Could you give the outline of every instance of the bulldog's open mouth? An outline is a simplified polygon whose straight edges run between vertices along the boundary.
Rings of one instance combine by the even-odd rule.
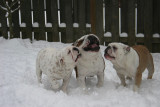
[[[83,48],[85,51],[98,52],[100,48],[98,44],[94,43],[95,44],[89,44],[85,47]]]
[[[106,54],[104,55],[106,59],[110,60],[114,60],[116,58],[112,56],[111,57],[108,53],[104,53]]]

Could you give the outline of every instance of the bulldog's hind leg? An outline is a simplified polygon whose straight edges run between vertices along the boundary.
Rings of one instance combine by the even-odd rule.
[[[147,68],[148,72],[148,78],[146,79],[152,79],[153,74],[154,72],[154,68],[153,59],[151,54],[149,54],[149,60]]]

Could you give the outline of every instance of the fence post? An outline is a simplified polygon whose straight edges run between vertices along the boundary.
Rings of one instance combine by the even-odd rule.
[[[39,34],[40,32],[39,37],[40,35],[39,39],[42,40],[46,40],[45,33],[45,24],[44,11],[44,0],[38,0],[38,6],[39,4],[38,9],[39,9],[38,12],[39,10],[38,14],[39,12],[38,16],[39,28]]]
[[[112,40],[114,42],[118,42],[119,40],[119,0],[111,0],[112,12],[112,16],[111,14],[112,19],[111,24],[112,22],[111,26]]]
[[[145,6],[144,7],[145,11],[144,9],[144,29],[145,41],[144,45],[145,43],[145,47],[146,45],[151,52],[152,49],[152,33],[153,35],[152,31],[153,33],[152,27],[153,29],[152,25],[152,21],[153,17],[152,19],[153,13],[153,0],[148,0],[144,2]]]
[[[148,2],[145,0],[137,0],[137,33],[144,33],[144,2]]]
[[[96,27],[95,26],[96,22],[95,24],[96,16],[96,0],[90,0],[90,5],[91,3],[90,7],[91,15],[91,33],[96,34]]]
[[[86,8],[85,4],[85,0],[78,0],[78,8],[79,16],[78,14],[79,24],[79,30],[78,34],[79,32],[79,37],[78,38],[86,34],[86,22],[85,17],[86,19],[85,14],[85,8]]]
[[[66,22],[65,15],[65,4],[66,6],[65,1],[67,0],[59,0],[60,6],[60,23],[65,23]],[[64,31],[62,32],[61,33],[61,41],[65,43],[67,38],[66,36],[66,32]]]
[[[128,7],[131,8],[128,6],[128,2],[130,1],[126,0],[121,0],[120,6],[121,8],[121,33],[125,32],[128,33],[128,26],[127,19]]]
[[[7,28],[7,20],[5,16],[6,13],[7,12],[1,9],[0,10],[0,16],[1,30],[2,36],[6,39],[8,39]],[[5,6],[1,4],[3,4],[3,0],[0,0],[0,5]]]
[[[102,45],[104,42],[104,33],[103,20],[103,0],[96,0],[96,26],[95,24],[96,28],[96,34],[99,38],[101,42]]]
[[[58,42],[59,41],[59,37],[58,26],[58,11],[57,0],[51,0],[51,12],[52,20],[51,18],[52,22],[52,37],[54,39],[49,41],[54,41]]]
[[[66,42],[69,43],[73,42],[73,27],[72,14],[72,0],[65,0],[65,12],[66,26],[66,39],[67,37]]]
[[[131,46],[135,45],[135,35],[136,37],[135,32],[135,0],[128,0],[128,11],[127,15],[128,23],[128,44]]]
[[[21,9],[21,17],[22,23],[25,23],[26,25],[25,30],[26,34],[24,35],[22,35],[22,37],[23,39],[30,38],[31,41],[32,39],[32,24],[31,9],[31,0],[27,0],[23,1],[23,2],[20,9]]]
[[[19,10],[18,10],[12,13],[12,15],[13,29],[13,38],[19,38],[20,36],[20,31],[19,18]],[[17,8],[18,7],[18,3],[13,7]]]
[[[105,0],[105,32],[111,32],[111,23],[112,17],[111,19],[112,11],[111,4],[111,0]]]

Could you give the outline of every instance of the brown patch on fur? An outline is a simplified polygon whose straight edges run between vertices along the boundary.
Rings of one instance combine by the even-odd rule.
[[[76,41],[76,42],[71,45],[74,46],[78,47],[83,43],[84,39],[80,39],[82,40]]]
[[[152,56],[146,47],[141,45],[137,45],[132,47],[137,53],[139,57],[139,65],[137,69],[135,80],[135,86],[136,84],[139,88],[141,83],[142,78],[142,74],[147,67],[148,71],[148,79],[152,79],[152,78],[154,71],[154,67],[153,60]]]

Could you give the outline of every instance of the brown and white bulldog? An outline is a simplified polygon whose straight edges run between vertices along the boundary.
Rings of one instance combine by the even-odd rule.
[[[49,80],[51,84],[53,89],[57,89],[59,88],[59,84],[56,80],[63,79],[63,83],[61,88],[63,92],[65,92],[67,91],[67,87],[71,76],[71,74],[73,70],[76,65],[77,61],[81,55],[79,51],[79,49],[74,46],[68,46],[61,50],[58,50],[54,48],[47,48],[43,49],[38,53],[36,63],[36,71],[38,82],[41,83],[42,73],[47,75]]]
[[[86,77],[91,76],[97,75],[98,80],[97,87],[99,87],[103,86],[104,78],[104,73],[105,65],[104,60],[100,51],[100,49],[99,42],[100,42],[98,37],[96,35],[92,34],[88,34],[83,36],[74,43],[72,44],[77,47],[78,47],[78,50],[79,48],[81,54],[82,54],[81,58],[79,59],[75,69],[76,73],[76,76],[79,84],[82,89],[86,90],[86,85],[85,81]]]
[[[105,50],[104,57],[109,60],[113,63],[113,67],[114,67],[117,73],[117,74],[121,81],[121,84],[125,86],[126,84],[125,80],[125,76],[132,78],[132,76],[135,80],[134,86],[133,89],[134,91],[138,91],[137,90],[140,86],[142,78],[142,74],[147,67],[148,71],[148,79],[152,79],[152,78],[154,71],[154,67],[153,60],[152,56],[146,47],[141,45],[137,45],[132,47],[130,47],[124,44],[120,43],[110,43],[106,49]]]

